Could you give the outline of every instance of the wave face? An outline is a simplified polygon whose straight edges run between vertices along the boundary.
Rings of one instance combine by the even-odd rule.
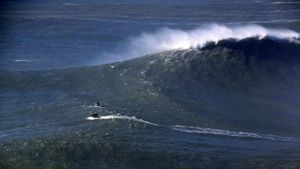
[[[271,37],[266,37],[262,38],[256,37],[252,37],[239,40],[235,39],[227,39],[216,42],[212,42],[208,43],[199,50],[205,52],[209,52],[213,51],[220,52],[218,51],[226,49],[228,54],[225,58],[223,55],[223,60],[217,62],[224,62],[223,64],[227,66],[232,68],[243,65],[245,71],[250,71],[261,74],[268,72],[257,72],[260,71],[266,70],[272,74],[278,73],[278,75],[281,73],[282,69],[289,69],[289,66],[295,65],[294,71],[290,71],[291,74],[298,73],[297,69],[299,65],[300,61],[300,47],[299,49],[300,44],[298,40],[291,41],[288,39],[282,39]],[[224,55],[227,52],[223,52]],[[234,64],[233,59],[235,62]]]
[[[244,168],[249,165],[255,168],[273,168],[280,162],[285,169],[292,165],[300,167],[300,112],[300,45],[297,32],[285,30],[272,30],[257,26],[250,26],[231,28],[215,24],[206,33],[216,33],[207,35],[202,28],[199,33],[183,32],[169,33],[166,39],[159,33],[145,36],[140,42],[136,41],[136,50],[144,52],[142,46],[147,47],[149,54],[158,50],[158,53],[121,62],[98,66],[37,72],[0,72],[0,99],[2,119],[0,125],[1,131],[0,136],[4,143],[0,145],[0,156],[4,158],[0,163],[0,168],[12,168],[14,164],[26,162],[25,168],[65,168],[64,164],[58,163],[63,159],[69,168],[96,168],[100,166],[113,165],[107,168],[147,168],[158,163],[160,168],[177,168],[177,164],[162,167],[160,162],[169,160],[170,164],[182,158],[184,164],[181,168],[219,168],[228,163],[227,168]],[[85,118],[91,113],[99,113],[100,118]],[[90,106],[98,101],[104,106]],[[179,46],[169,45],[178,40]],[[139,165],[135,165],[137,161],[142,161]],[[121,166],[114,166],[117,162]]]
[[[216,43],[222,40],[228,39],[232,39],[239,40],[254,37],[263,38],[268,36],[280,39],[296,39],[300,37],[298,33],[294,31],[286,29],[273,29],[267,28],[257,25],[233,26],[228,26],[217,24],[212,24],[208,25],[202,26],[192,30],[185,30],[164,28],[153,33],[143,33],[139,36],[131,39],[127,42],[128,46],[126,47],[127,51],[122,51],[122,53],[110,54],[113,57],[123,60],[143,56],[148,54],[152,54],[164,51],[171,50],[183,50],[191,48],[196,48],[205,46],[208,42],[214,42]]]
[[[277,93],[276,88],[288,91],[296,91],[299,89],[298,85],[300,81],[300,42],[296,39],[284,39],[276,37],[267,36],[265,37],[253,37],[242,39],[226,39],[215,42],[214,41],[205,43],[202,47],[194,48],[183,50],[175,50],[158,54],[160,61],[154,66],[150,66],[147,74],[150,79],[155,80],[158,74],[162,80],[158,81],[158,86],[165,86],[168,90],[172,88],[172,81],[184,91],[189,89],[188,86],[195,85],[190,90],[197,92],[204,93],[200,91],[209,86],[216,87],[226,87],[233,91],[251,89],[259,91],[268,86],[274,90],[273,94]],[[153,70],[159,68],[159,70]]]

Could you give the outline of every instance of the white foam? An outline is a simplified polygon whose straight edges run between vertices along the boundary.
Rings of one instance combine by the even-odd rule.
[[[240,132],[235,131],[225,130],[219,129],[205,128],[190,126],[177,125],[169,127],[174,130],[188,133],[207,134],[217,135],[226,136],[236,137],[249,138],[267,139],[269,140],[288,141],[293,141],[296,139],[292,137],[275,136],[277,135],[267,134],[261,134],[249,132],[245,132],[239,131]]]
[[[75,6],[80,4],[70,3],[63,3],[63,5],[70,6]]]
[[[249,132],[237,131],[224,130],[220,129],[206,128],[191,126],[178,125],[170,126],[161,125],[137,118],[134,116],[126,116],[118,114],[116,115],[109,115],[96,117],[88,117],[85,119],[90,120],[113,120],[117,119],[124,120],[128,120],[146,124],[156,126],[167,128],[172,130],[186,133],[203,134],[217,135],[233,137],[248,138],[265,139],[269,140],[284,141],[296,141],[296,139],[292,137],[286,137],[269,134],[262,134]]]
[[[32,62],[32,60],[24,59],[17,59],[13,61],[17,62]]]
[[[137,50],[137,46],[149,51],[153,50],[157,52],[165,50],[182,49],[187,49],[193,47],[200,47],[204,45],[208,42],[217,42],[221,40],[228,39],[230,38],[239,40],[251,37],[256,37],[263,38],[269,36],[285,39],[298,38],[299,34],[296,32],[290,30],[268,29],[261,26],[255,25],[251,25],[235,27],[226,27],[228,26],[214,24],[214,25],[207,26],[195,29],[195,30],[186,31],[175,29],[170,29],[166,28],[158,31],[153,34],[144,33],[139,37],[133,40],[131,45]]]
[[[281,39],[288,39],[290,40],[299,38],[300,34],[294,31],[286,29],[272,29],[263,27],[255,24],[240,26],[228,26],[217,24],[208,24],[210,25],[201,26],[197,28],[192,30],[188,30],[174,29],[164,28],[152,33],[143,33],[139,36],[130,39],[126,42],[127,46],[121,48],[125,50],[110,54],[105,53],[115,60],[124,60],[164,51],[168,50],[189,49],[189,48],[202,47],[209,42],[213,42],[218,43],[218,41],[226,39],[234,39],[239,40],[252,37],[264,38],[264,37],[268,36]]]
[[[129,120],[138,122],[151,125],[158,126],[158,124],[157,124],[143,120],[144,119],[139,119],[134,116],[130,116],[118,115],[105,115],[107,116],[92,117],[88,117],[85,119],[90,120],[111,120],[118,119],[125,120]]]

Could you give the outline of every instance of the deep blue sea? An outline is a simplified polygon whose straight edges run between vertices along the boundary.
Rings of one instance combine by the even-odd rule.
[[[0,168],[59,169],[63,168],[152,169],[210,169],[253,169],[300,168],[300,2],[295,0],[122,0],[6,0],[0,2]]]

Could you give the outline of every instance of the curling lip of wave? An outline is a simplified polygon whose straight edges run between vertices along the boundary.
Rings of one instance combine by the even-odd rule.
[[[183,50],[191,48],[199,48],[203,47],[208,43],[213,42],[217,43],[222,40],[229,39],[241,40],[247,38],[256,37],[262,39],[266,37],[270,37],[278,39],[286,39],[291,41],[296,40],[300,37],[300,34],[294,31],[286,29],[271,29],[260,26],[255,24],[242,26],[228,26],[217,24],[209,24],[211,25],[202,26],[192,30],[185,30],[164,28],[157,31],[153,33],[142,33],[140,36],[129,39],[129,42],[125,43],[128,45],[125,50],[115,54],[111,54],[111,57],[121,60],[131,59],[149,54],[159,53],[160,52],[170,50]]]
[[[137,118],[134,116],[127,116],[118,114],[116,115],[112,115],[100,116],[96,118],[92,117],[88,117],[85,119],[90,120],[113,120],[117,119],[124,120],[129,120],[154,126],[158,126],[167,128],[172,130],[186,133],[205,134],[216,135],[233,137],[248,138],[264,139],[278,141],[296,141],[296,139],[292,137],[286,137],[269,134],[263,134],[247,132],[241,132],[226,130],[209,128],[205,128],[192,126],[177,125],[171,126],[167,126],[154,123],[141,119]]]
[[[285,29],[271,29],[260,26],[255,24],[240,26],[228,26],[217,24],[209,24],[190,30],[185,30],[165,28],[159,30],[155,32],[149,33],[143,33],[136,37],[132,37],[123,43],[127,45],[121,47],[116,51],[112,53],[108,52],[103,52],[102,54],[111,59],[104,61],[105,63],[109,63],[118,61],[122,61],[160,52],[172,50],[184,50],[192,48],[202,48],[207,44],[212,42],[217,43],[222,40],[230,39],[239,40],[255,37],[261,39],[268,37],[279,39],[284,39],[293,42],[299,41],[300,35],[299,33],[291,30]],[[96,60],[89,63],[92,65],[96,65],[100,62],[97,58]],[[103,61],[101,59],[101,64]]]

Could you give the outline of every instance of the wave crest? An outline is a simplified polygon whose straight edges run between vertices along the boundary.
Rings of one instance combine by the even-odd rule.
[[[202,47],[206,44],[210,42],[214,42],[216,43],[222,40],[229,39],[234,39],[239,40],[254,37],[261,39],[265,37],[272,37],[280,39],[287,39],[292,40],[300,38],[300,34],[294,31],[286,29],[273,29],[267,28],[257,25],[250,25],[230,27],[228,26],[217,24],[213,24],[204,26],[191,30],[185,30],[164,28],[153,33],[142,33],[139,37],[131,38],[127,44],[126,51],[114,56],[126,56],[119,59],[121,60],[133,58],[149,54],[157,53],[162,51],[171,50],[183,50],[185,49]]]
[[[248,38],[253,37],[263,38],[267,36],[282,39],[296,39],[300,37],[299,33],[290,30],[284,29],[270,29],[257,25],[251,25],[235,27],[230,27],[223,25],[214,24],[212,25],[201,27],[193,30],[187,31],[176,29],[171,29],[165,28],[156,32],[152,34],[148,33],[144,33],[140,36],[132,40],[130,46],[130,51],[136,50],[139,56],[146,54],[154,53],[166,50],[182,49],[186,49],[199,47],[203,47],[206,43],[210,42],[214,42],[216,43],[221,40],[228,39],[235,39],[239,40]]]

